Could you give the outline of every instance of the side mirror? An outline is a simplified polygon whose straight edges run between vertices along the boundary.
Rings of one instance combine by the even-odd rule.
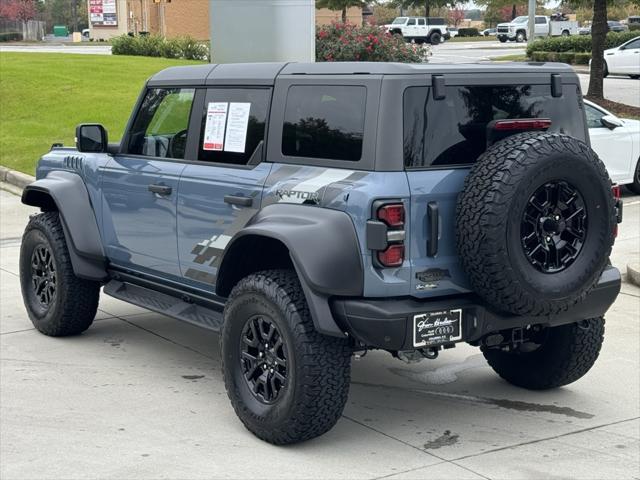
[[[602,117],[601,116],[601,121],[602,125],[611,130],[614,130],[615,128],[623,126],[624,124],[621,120],[616,117],[612,115],[606,115]]]
[[[103,126],[99,124],[81,124],[76,127],[76,147],[79,152],[99,153],[103,153],[107,151],[108,141],[108,137],[107,132]]]

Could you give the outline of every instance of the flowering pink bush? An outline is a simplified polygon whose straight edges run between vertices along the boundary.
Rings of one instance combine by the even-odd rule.
[[[347,23],[334,23],[326,26],[318,27],[316,35],[316,61],[364,61],[417,63],[426,62],[429,51],[427,46],[406,43],[401,36],[386,33],[383,29],[377,26],[366,25],[361,27]]]

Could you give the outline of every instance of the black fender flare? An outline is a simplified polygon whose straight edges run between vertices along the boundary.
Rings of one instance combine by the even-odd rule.
[[[75,275],[81,278],[97,281],[105,281],[108,277],[106,269],[106,259],[94,211],[83,179],[76,173],[61,171],[52,171],[45,177],[27,185],[23,191],[21,202],[27,205],[39,207],[45,211],[58,211],[60,216],[63,229]]]
[[[232,238],[221,259],[217,285],[217,292],[225,288],[225,272],[234,267],[227,260],[227,253],[232,250],[235,242],[248,235],[266,237],[279,241],[287,248],[305,295],[315,327],[321,333],[334,336],[345,336],[344,331],[336,324],[330,311],[329,300],[330,296],[362,296],[364,287],[364,273],[361,253],[354,225],[349,215],[342,211],[304,205],[286,204],[271,204],[258,212],[241,231]]]

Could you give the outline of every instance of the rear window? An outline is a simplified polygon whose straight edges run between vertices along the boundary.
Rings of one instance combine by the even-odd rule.
[[[406,168],[417,168],[472,164],[486,149],[487,139],[486,126],[491,120],[531,118],[551,118],[552,125],[549,131],[564,133],[585,140],[584,116],[575,116],[580,109],[577,88],[565,86],[561,98],[552,98],[550,85],[513,85],[509,86],[449,86],[445,88],[446,96],[443,100],[434,100],[429,87],[409,87],[404,92],[404,159]]]

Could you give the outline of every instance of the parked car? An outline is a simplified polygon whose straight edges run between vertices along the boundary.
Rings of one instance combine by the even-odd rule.
[[[568,36],[578,34],[578,24],[576,21],[562,20],[555,20],[548,16],[535,15],[535,37],[552,36]],[[510,22],[498,24],[497,29],[497,37],[503,43],[509,41],[523,42],[527,40],[528,16],[519,16]]]
[[[578,34],[581,35],[591,35],[591,27],[589,24],[588,26],[584,26],[579,28],[578,30]]]
[[[490,28],[482,31],[481,34],[484,36],[493,36],[497,35],[497,29],[495,28]]]
[[[447,30],[450,35],[450,38],[453,38],[457,36],[458,34],[458,28],[454,27],[447,27]]]
[[[39,332],[54,337],[80,334],[92,325],[102,293],[220,333],[221,363],[228,397],[242,423],[259,438],[274,444],[293,444],[322,435],[336,424],[348,400],[351,355],[378,348],[407,363],[433,358],[462,342],[478,347],[497,374],[514,385],[533,390],[556,388],[579,380],[594,365],[603,342],[604,316],[621,289],[621,275],[608,261],[622,212],[620,201],[602,162],[589,146],[578,77],[571,67],[560,64],[478,64],[460,65],[324,62],[176,66],[153,75],[145,84],[120,143],[109,143],[106,129],[97,123],[77,126],[75,148],[54,146],[38,163],[35,182],[25,187],[21,201],[42,211],[30,217],[22,242],[19,262],[22,294],[28,315]]]
[[[610,49],[604,50],[604,77],[610,74],[621,75],[627,75],[634,79],[640,78],[640,35],[617,47]]]
[[[389,33],[396,35],[402,35],[406,41],[425,42],[433,44],[438,44],[451,37],[448,31],[444,18],[436,17],[398,17],[390,24],[384,26]]]
[[[625,185],[635,193],[640,194],[640,121],[629,119],[620,119],[595,103],[585,100],[585,110],[592,147],[604,163],[612,181],[620,185]]]
[[[627,26],[618,21],[607,21],[608,29],[609,31],[614,32],[624,32],[628,30]]]

